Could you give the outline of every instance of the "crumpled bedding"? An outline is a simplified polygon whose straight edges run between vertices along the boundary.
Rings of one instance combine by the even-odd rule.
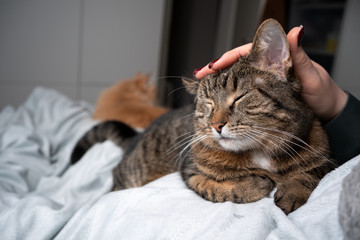
[[[85,154],[79,163],[69,166],[69,156],[77,140],[96,123],[91,117],[92,106],[82,102],[71,101],[65,96],[53,90],[40,87],[35,89],[26,102],[17,109],[8,106],[0,112],[0,239],[227,239],[342,239],[343,235],[338,219],[338,205],[342,180],[360,160],[358,156],[326,175],[312,194],[305,205],[287,216],[274,204],[272,197],[265,198],[257,202],[248,204],[212,203],[201,198],[185,186],[178,172],[168,175],[142,187],[109,193],[112,183],[111,171],[122,158],[123,150],[109,141],[96,145]]]

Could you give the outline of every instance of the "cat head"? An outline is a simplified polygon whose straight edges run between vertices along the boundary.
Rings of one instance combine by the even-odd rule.
[[[293,75],[292,64],[287,37],[277,20],[270,19],[261,24],[255,35],[251,51],[247,56],[239,58],[237,62],[230,67],[197,81],[184,81],[188,92],[195,94],[196,109],[194,119],[194,126],[197,135],[203,136],[207,145],[216,146],[229,151],[243,151],[253,149],[267,149],[274,152],[278,147],[295,138],[304,138],[312,123],[312,113],[303,101],[300,94],[301,86],[299,82]]]
[[[114,94],[118,98],[132,100],[136,103],[140,103],[141,102],[145,103],[154,104],[155,103],[156,93],[155,86],[150,83],[150,74],[143,75],[142,73],[138,73],[138,74],[131,78],[122,80],[113,86],[107,94],[109,95],[110,93]]]

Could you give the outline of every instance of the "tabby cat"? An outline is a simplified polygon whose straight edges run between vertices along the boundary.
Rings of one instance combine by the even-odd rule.
[[[327,137],[319,121],[302,99],[300,82],[294,77],[287,38],[279,23],[271,18],[262,24],[255,35],[251,52],[245,57],[241,57],[234,65],[215,74],[207,76],[202,80],[183,80],[188,92],[195,95],[195,106],[188,106],[168,113],[153,122],[145,132],[138,134],[123,123],[109,122],[98,125],[84,136],[74,150],[72,161],[76,162],[81,156],[94,142],[111,138],[126,149],[125,156],[113,171],[114,183],[113,190],[138,187],[167,174],[179,170],[186,185],[202,197],[213,202],[222,202],[229,201],[237,203],[253,202],[268,196],[275,186],[277,189],[274,196],[275,203],[287,214],[303,205],[322,177],[333,167],[330,160]]]

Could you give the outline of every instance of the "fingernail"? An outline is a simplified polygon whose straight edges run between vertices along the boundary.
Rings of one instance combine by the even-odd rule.
[[[193,76],[195,76],[203,67],[199,68],[198,68],[193,71]]]
[[[300,29],[301,28],[298,34],[298,47],[300,47],[302,39],[303,39],[304,32],[304,28],[303,25],[300,25]]]
[[[217,62],[219,59],[220,58],[216,59],[212,61],[208,64],[209,69],[213,69],[212,68],[215,62]]]

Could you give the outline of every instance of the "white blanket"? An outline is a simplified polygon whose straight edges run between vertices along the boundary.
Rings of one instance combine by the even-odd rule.
[[[37,88],[20,108],[16,110],[10,107],[3,109],[0,113],[0,239],[185,239],[341,239],[343,235],[338,220],[338,203],[342,180],[360,160],[360,155],[327,175],[320,183],[304,206],[287,216],[275,205],[271,197],[250,204],[212,203],[202,199],[184,185],[178,173],[168,175],[143,187],[108,193],[112,183],[111,170],[121,159],[123,153],[121,149],[110,142],[95,145],[75,166],[69,166],[69,158],[72,148],[77,140],[96,123],[90,119],[91,107],[84,103],[77,103],[50,89]]]

